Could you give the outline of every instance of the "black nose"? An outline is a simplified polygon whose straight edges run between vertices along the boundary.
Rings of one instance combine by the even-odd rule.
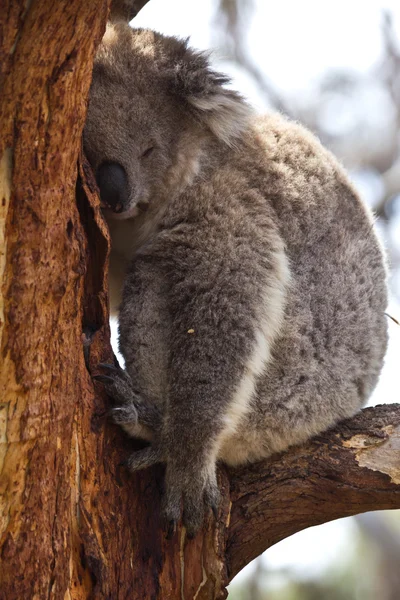
[[[119,213],[123,212],[127,208],[128,198],[128,179],[125,170],[120,164],[112,162],[103,162],[98,168],[96,174],[97,183],[99,187],[101,200],[107,207],[112,209],[114,212]]]

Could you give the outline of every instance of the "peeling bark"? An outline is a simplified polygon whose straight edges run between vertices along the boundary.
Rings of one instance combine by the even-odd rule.
[[[230,579],[246,564],[272,545],[300,530],[338,518],[375,510],[400,508],[400,486],[398,480],[400,457],[400,405],[383,405],[373,408],[365,409],[355,417],[341,423],[338,427],[315,438],[307,444],[290,450],[267,461],[231,473],[231,499],[233,503],[226,554],[228,572]]]
[[[81,156],[77,166],[94,50],[104,31],[109,2],[100,0],[84,3],[75,0],[16,2],[9,0],[2,12],[0,44],[0,131],[0,331],[1,353],[0,378],[0,599],[43,598],[60,599],[209,600],[226,597],[226,583],[248,562],[272,544],[305,527],[362,511],[400,507],[399,444],[400,408],[392,406],[369,409],[327,434],[266,462],[229,472],[222,467],[218,474],[222,497],[217,523],[210,515],[195,540],[188,540],[180,528],[172,539],[166,541],[159,514],[162,466],[130,476],[119,464],[136,445],[106,420],[107,402],[99,386],[94,387],[90,374],[99,362],[113,360],[109,340],[107,287],[108,233],[100,212],[97,190],[90,168]],[[127,3],[138,11],[145,2]]]

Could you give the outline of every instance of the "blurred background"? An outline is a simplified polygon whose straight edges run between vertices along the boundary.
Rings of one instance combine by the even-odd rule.
[[[151,0],[133,22],[134,26],[152,28],[166,34],[189,37],[193,46],[202,49],[213,48],[212,61],[215,67],[231,74],[232,84],[260,111],[277,110],[299,121],[314,132],[345,166],[364,200],[374,210],[380,234],[389,256],[391,297],[388,312],[400,321],[400,4],[394,1],[364,0],[339,0],[322,2],[311,0]],[[301,532],[276,545],[243,570],[229,586],[230,598],[236,600],[400,600],[400,516],[399,511],[372,513],[333,522]],[[374,404],[399,401],[400,327],[389,319],[390,345],[381,379],[370,403]]]

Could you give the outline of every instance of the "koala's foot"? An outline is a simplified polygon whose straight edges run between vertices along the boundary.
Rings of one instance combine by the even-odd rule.
[[[107,393],[115,404],[110,413],[113,422],[121,426],[131,435],[135,435],[134,429],[130,432],[133,426],[144,427],[152,432],[158,432],[161,427],[161,414],[156,406],[144,400],[134,385],[130,375],[124,370],[119,367],[109,364],[102,363],[98,365],[101,369],[105,370],[107,374],[102,374],[94,375],[92,378],[104,384]],[[139,430],[136,437],[142,437]]]
[[[183,500],[183,507],[182,522],[186,529],[188,538],[193,538],[202,525],[207,509],[211,509],[215,518],[217,518],[219,502],[220,502],[220,493],[216,482],[208,478],[205,483],[201,479],[197,479],[195,474],[191,472],[191,478],[183,482],[169,474],[167,475],[166,488],[163,500],[163,513],[166,524],[167,534],[167,538],[171,537],[175,531],[176,527],[181,515],[181,504]]]
[[[132,381],[128,373],[120,367],[111,364],[101,363],[97,366],[101,369],[105,370],[107,374],[101,374],[93,375],[93,379],[104,384],[107,393],[114,402],[119,405],[136,404],[139,398],[139,391],[135,389]]]

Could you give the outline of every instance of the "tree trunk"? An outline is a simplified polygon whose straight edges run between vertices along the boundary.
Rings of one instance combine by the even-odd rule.
[[[110,361],[107,289],[108,234],[100,213],[97,189],[89,167],[79,155],[93,56],[106,24],[108,5],[107,0],[9,1],[1,12],[0,85],[0,279],[1,399],[0,410],[0,596],[1,600],[42,599],[213,599],[225,597],[227,582],[248,562],[275,542],[307,526],[367,510],[400,507],[399,431],[400,409],[392,406],[370,409],[333,431],[269,461],[228,473],[223,467],[218,474],[223,497],[217,522],[210,517],[194,540],[187,540],[181,528],[170,541],[166,539],[159,516],[161,467],[131,475],[118,466],[134,444],[106,420],[107,402],[99,386],[95,389],[89,372],[101,361]],[[119,0],[116,16],[135,14],[146,2]]]
[[[86,227],[79,213],[76,200],[77,163],[95,45],[101,38],[107,18],[107,4],[101,0],[83,3],[78,0],[59,1],[35,0],[28,2],[10,0],[2,5],[0,131],[2,263],[1,336],[1,359],[0,385],[2,402],[0,471],[2,496],[0,530],[2,567],[0,596],[8,599],[48,598],[84,597],[93,586],[81,534],[92,527],[85,514],[97,494],[100,448],[101,439],[94,434],[101,402],[95,398],[82,351],[82,328],[88,315],[96,312],[95,303],[86,290],[91,276]],[[105,303],[104,293],[99,288],[97,297]],[[105,327],[100,334],[106,347]],[[105,259],[105,242],[99,256]]]

